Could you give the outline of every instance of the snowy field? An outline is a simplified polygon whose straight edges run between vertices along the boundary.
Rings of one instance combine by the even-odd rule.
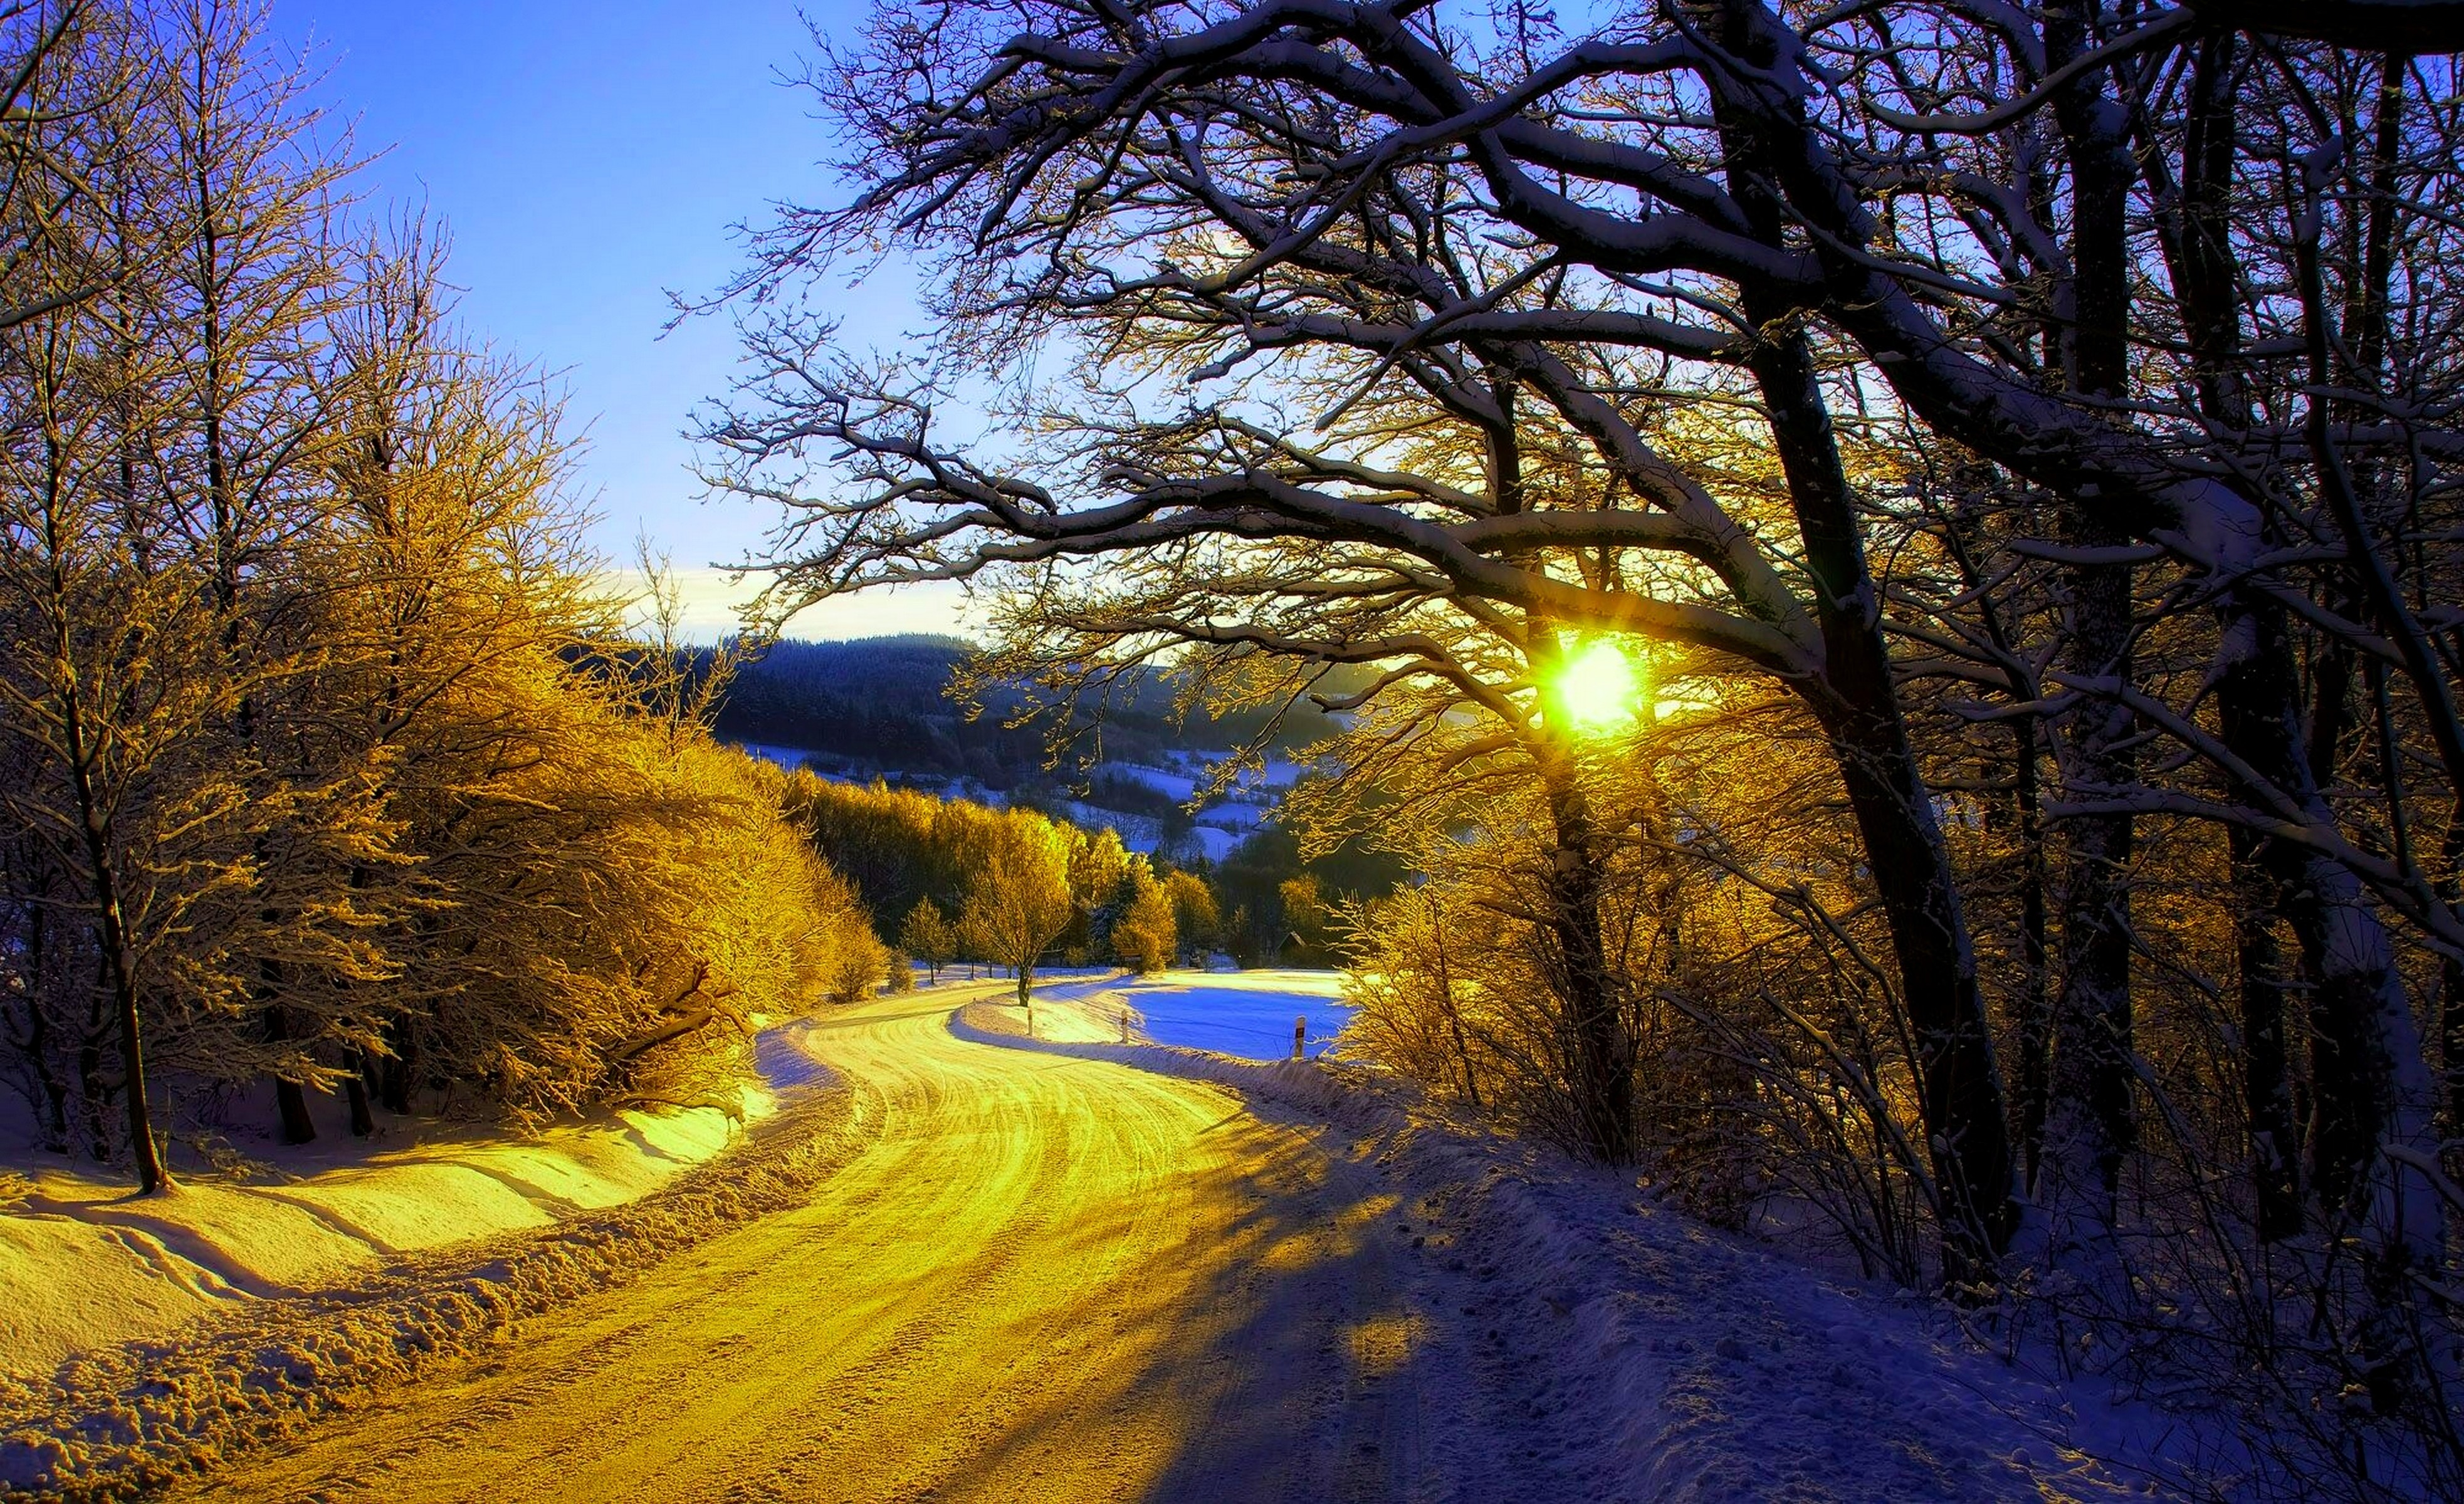
[[[1090,1012],[1112,1018],[1122,1007],[1131,1011],[1133,1031],[1152,1042],[1208,1051],[1253,1060],[1279,1060],[1290,1057],[1296,1018],[1308,1018],[1307,1053],[1313,1057],[1331,1047],[1354,1012],[1341,1000],[1341,973],[1328,970],[1275,970],[1236,972],[1169,971],[1146,976],[1050,987],[1043,995],[1083,1005]]]

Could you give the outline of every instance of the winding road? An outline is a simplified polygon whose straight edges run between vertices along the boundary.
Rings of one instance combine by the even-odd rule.
[[[1430,1362],[1394,1238],[1377,1235],[1395,1209],[1372,1171],[1322,1151],[1305,1125],[1264,1121],[1229,1091],[1115,1065],[964,1042],[945,1023],[956,1003],[1001,991],[989,986],[877,1001],[807,1025],[800,1043],[854,1086],[867,1144],[803,1207],[717,1236],[634,1281],[543,1318],[500,1356],[364,1406],[213,1474],[187,1498],[428,1501],[467,1500],[1339,1500],[1518,1497],[1526,1490],[1485,1471],[1481,1450],[1434,1444],[1432,1415],[1464,1422],[1461,1375]]]

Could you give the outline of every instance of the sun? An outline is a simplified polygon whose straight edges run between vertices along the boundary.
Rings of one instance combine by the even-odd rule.
[[[1561,665],[1554,682],[1555,694],[1567,716],[1580,729],[1595,730],[1626,725],[1635,717],[1640,686],[1633,664],[1613,642],[1598,641]]]

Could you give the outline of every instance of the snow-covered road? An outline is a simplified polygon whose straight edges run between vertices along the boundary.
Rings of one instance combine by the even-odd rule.
[[[1351,1072],[1109,1043],[1111,1014],[1054,1000],[1031,1042],[1005,1006],[974,1007],[953,1034],[953,1008],[1007,992],[998,981],[878,1000],[771,1037],[829,1066],[857,1094],[844,1159],[803,1198],[689,1248],[629,1281],[538,1315],[479,1361],[389,1390],[220,1468],[177,1497],[250,1500],[1035,1501],[1629,1501],[2113,1498],[2154,1490],[2152,1474],[2109,1471],[2077,1447],[2080,1430],[2123,1433],[2078,1409],[2079,1394],[2032,1381],[1972,1351],[1934,1302],[1827,1282],[1761,1250],[1634,1200],[1632,1181],[1411,1112]]]
[[[287,1454],[260,1454],[216,1474],[192,1497],[428,1500],[561,1499],[701,1500],[1219,1498],[1314,1500],[1412,1498],[1430,1492],[1411,1311],[1382,1227],[1392,1198],[1312,1149],[1303,1130],[1260,1121],[1224,1088],[952,1038],[948,994],[886,999],[816,1025],[808,1047],[856,1084],[874,1138],[808,1205],[716,1238],[635,1282],[541,1319],[498,1359],[326,1423]],[[1528,1496],[1522,1483],[1457,1478],[1467,1497]]]

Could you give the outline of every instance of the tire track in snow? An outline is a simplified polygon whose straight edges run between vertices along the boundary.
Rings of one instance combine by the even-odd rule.
[[[486,1364],[422,1384],[311,1430],[289,1450],[238,1460],[182,1497],[435,1503],[509,1497],[774,1500],[1408,1499],[1454,1496],[1426,1468],[1419,1373],[1438,1356],[1418,1346],[1377,1223],[1390,1213],[1378,1188],[1323,1156],[1306,1129],[1251,1116],[1224,1088],[957,1040],[946,1031],[946,1002],[889,998],[821,1022],[806,1045],[862,1091],[871,1142],[801,1206],[709,1241],[633,1282],[538,1320]]]

